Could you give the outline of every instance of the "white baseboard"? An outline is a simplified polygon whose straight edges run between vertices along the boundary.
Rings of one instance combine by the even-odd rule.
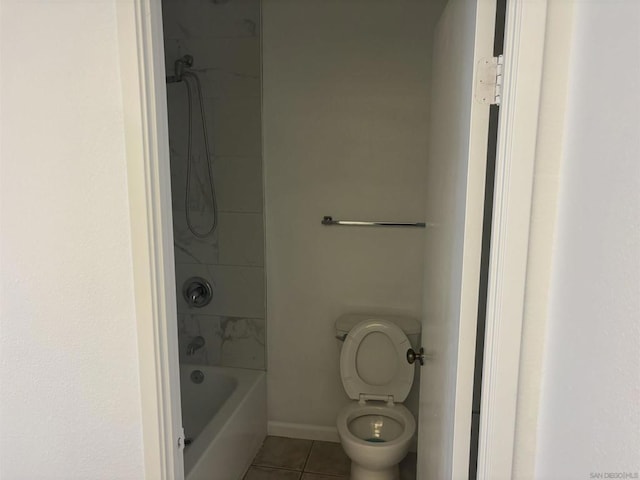
[[[315,425],[293,423],[273,421],[268,421],[268,425],[267,430],[269,435],[303,439],[333,442],[340,442],[336,427],[331,427]]]

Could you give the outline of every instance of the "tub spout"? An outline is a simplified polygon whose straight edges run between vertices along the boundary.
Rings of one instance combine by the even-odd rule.
[[[205,339],[201,336],[197,336],[188,344],[186,353],[189,356],[193,355],[198,349],[202,348],[205,344]]]

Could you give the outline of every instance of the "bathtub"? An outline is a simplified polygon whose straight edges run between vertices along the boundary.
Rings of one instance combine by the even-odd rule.
[[[184,452],[185,480],[240,480],[266,437],[267,416],[266,409],[266,388],[265,373],[261,371],[233,368],[192,365],[180,365],[183,426],[187,443]],[[200,370],[205,375],[202,383],[194,383],[191,379],[192,372]]]

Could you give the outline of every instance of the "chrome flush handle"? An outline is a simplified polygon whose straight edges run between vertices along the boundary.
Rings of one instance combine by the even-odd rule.
[[[412,348],[408,349],[406,354],[406,358],[409,364],[413,364],[416,360],[419,362],[420,366],[424,365],[424,348],[420,347],[418,354]]]

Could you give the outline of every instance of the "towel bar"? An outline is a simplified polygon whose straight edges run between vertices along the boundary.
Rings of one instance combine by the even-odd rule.
[[[369,221],[357,221],[335,220],[330,216],[324,216],[321,223],[326,226],[334,226],[338,225],[343,226],[369,226],[392,227],[403,227],[426,228],[427,224],[424,222],[391,222]]]

